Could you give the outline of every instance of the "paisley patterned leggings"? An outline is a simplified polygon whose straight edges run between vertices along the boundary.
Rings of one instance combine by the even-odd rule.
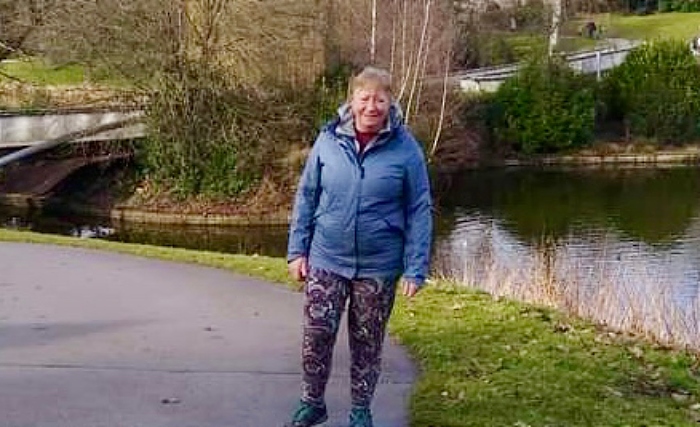
[[[319,404],[324,401],[325,388],[330,374],[333,349],[344,308],[348,299],[348,331],[351,356],[351,396],[353,406],[363,406],[368,407],[371,403],[380,372],[382,345],[386,327],[393,306],[397,277],[382,279],[358,279],[350,280],[328,271],[312,268],[306,282],[304,310],[304,326],[302,350],[303,375],[302,382],[302,401]]]

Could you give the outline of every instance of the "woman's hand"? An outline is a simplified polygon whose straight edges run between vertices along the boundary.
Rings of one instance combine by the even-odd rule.
[[[419,286],[415,283],[413,281],[404,279],[403,281],[402,279],[402,295],[411,298],[415,296],[419,289]]]
[[[307,257],[301,256],[293,260],[288,263],[288,271],[292,279],[300,282],[305,280],[308,274],[308,262]]]

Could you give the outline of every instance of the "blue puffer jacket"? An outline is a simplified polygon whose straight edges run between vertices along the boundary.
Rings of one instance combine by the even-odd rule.
[[[299,183],[289,235],[288,260],[307,255],[311,267],[329,270],[349,279],[400,276],[422,286],[428,272],[432,231],[432,205],[428,175],[421,147],[402,122],[398,108],[392,106],[387,126],[367,147],[362,155],[358,154],[350,107],[346,105],[339,110],[339,116],[322,129],[309,155]]]

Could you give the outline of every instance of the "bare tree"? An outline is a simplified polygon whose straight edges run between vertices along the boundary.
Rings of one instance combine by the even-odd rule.
[[[420,112],[422,93],[426,90],[451,90],[452,86],[442,85],[445,78],[444,64],[450,64],[449,57],[452,53],[454,25],[454,15],[451,3],[438,0],[423,0],[417,1],[393,0],[391,9],[388,13],[389,23],[385,24],[383,31],[385,38],[383,53],[396,80],[397,97],[404,106],[406,119],[408,123]]]
[[[448,89],[451,54],[451,51],[445,57],[445,65],[443,81],[443,89],[440,107],[440,111],[437,128],[435,131],[431,148],[429,153],[431,158],[434,156],[437,150],[440,139],[442,133],[446,110],[449,87]]]
[[[129,0],[60,0],[60,7],[53,8],[47,15],[45,24],[37,36],[41,44],[43,58],[58,63],[80,63],[99,70],[104,70],[111,75],[118,75],[139,85],[147,80],[147,76],[153,76],[157,71],[173,65],[179,52],[180,35],[179,3],[163,0],[147,0],[143,1]]]
[[[432,0],[425,0],[425,6],[421,31],[419,41],[418,48],[415,54],[415,65],[413,68],[412,77],[410,74],[406,74],[411,80],[411,86],[406,103],[406,121],[410,121],[412,107],[414,106],[414,97],[418,97],[417,89],[419,80],[423,77],[429,49],[429,39],[427,30],[430,23],[431,11],[433,3]],[[418,104],[417,100],[415,104]]]
[[[0,0],[0,62],[14,55],[21,54],[31,36],[44,24],[47,12],[55,6],[55,0]]]
[[[62,6],[52,12],[50,21],[43,33],[43,39],[49,41],[46,51],[52,57],[62,61],[81,61],[106,68],[146,87],[162,72],[176,71],[184,61],[197,61],[226,69],[231,78],[242,84],[256,85],[272,76],[300,78],[297,74],[306,74],[319,68],[321,61],[317,59],[321,38],[311,30],[314,26],[316,9],[313,1],[278,0],[266,2],[253,0],[62,0]],[[294,59],[304,64],[290,71]],[[305,49],[298,45],[300,40],[306,43]]]
[[[432,141],[431,153],[436,151],[447,107],[448,93],[453,90],[448,76],[452,51],[454,24],[453,1],[437,0],[364,0],[359,2],[334,2],[335,15],[326,15],[327,19],[336,18],[334,22],[325,22],[335,30],[332,34],[335,38],[330,44],[335,47],[341,62],[357,67],[368,63],[387,68],[393,76],[395,93],[404,110],[404,118],[407,123],[417,125],[420,129],[423,139]],[[442,99],[437,109],[424,107],[429,102],[432,108],[436,97]]]
[[[562,18],[562,13],[563,9],[562,4],[563,0],[552,0],[552,13],[551,25],[549,29],[549,33],[548,54],[551,56],[554,52],[559,40],[559,36]]]
[[[335,47],[338,56],[342,62],[357,66],[370,63],[387,68],[391,71],[395,82],[397,97],[408,105],[411,113],[415,111],[423,81],[443,74],[444,57],[450,51],[452,43],[452,10],[451,2],[438,0],[387,0],[383,1],[367,0],[359,2],[334,2],[334,15],[326,14],[326,24],[334,29],[333,33],[328,32],[324,35],[335,37],[333,41],[327,42]]]
[[[374,63],[376,55],[376,41],[377,19],[377,0],[372,0],[371,32],[370,51],[370,63]]]

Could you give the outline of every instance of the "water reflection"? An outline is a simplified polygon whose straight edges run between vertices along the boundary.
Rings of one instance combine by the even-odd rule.
[[[201,226],[181,226],[150,224],[136,224],[120,223],[115,225],[116,232],[109,239],[125,242],[150,244],[162,246],[180,247],[230,253],[254,254],[278,257],[286,256],[287,226],[229,226],[223,227]]]
[[[592,256],[608,258],[617,261],[633,258],[632,254],[643,252],[658,254],[657,258],[697,257],[700,246],[700,169],[681,167],[665,169],[616,169],[606,170],[522,169],[475,172],[452,178],[451,185],[441,198],[442,208],[438,231],[438,249],[442,255],[452,253],[446,258],[455,258],[456,248],[463,247],[478,251],[488,240],[493,252],[509,258],[524,250],[540,248],[543,242],[553,242],[556,247],[577,253],[576,258],[590,260]],[[473,255],[456,256],[467,261]]]
[[[47,211],[33,208],[27,209],[0,204],[0,226],[4,228],[19,230],[29,230],[43,233],[79,236],[82,229],[85,233],[89,229],[106,226],[109,227],[109,219],[88,215],[82,215],[60,211]]]
[[[443,219],[436,248],[436,269],[493,293],[552,304],[624,329],[640,330],[660,338],[698,346],[700,342],[698,289],[700,281],[700,191],[699,170],[692,168],[565,171],[561,169],[495,171],[467,174],[455,180],[443,200]]]
[[[253,254],[281,257],[286,255],[287,226],[252,226],[248,227],[238,226],[215,227],[209,226],[180,226],[157,224],[144,224],[113,221],[108,217],[80,215],[61,209],[37,210],[26,210],[0,205],[0,226],[11,229],[26,230],[44,233],[66,235],[83,238],[101,238],[129,243],[137,243],[230,253]]]
[[[696,168],[679,167],[663,169],[566,169],[562,168],[477,171],[450,178],[451,182],[440,201],[448,210],[455,209],[477,210],[483,214],[503,220],[519,238],[529,242],[539,240],[544,235],[555,237],[566,235],[571,228],[577,225],[585,229],[616,229],[634,239],[653,244],[672,243],[690,226],[690,221],[697,216],[700,191],[700,173]]]

